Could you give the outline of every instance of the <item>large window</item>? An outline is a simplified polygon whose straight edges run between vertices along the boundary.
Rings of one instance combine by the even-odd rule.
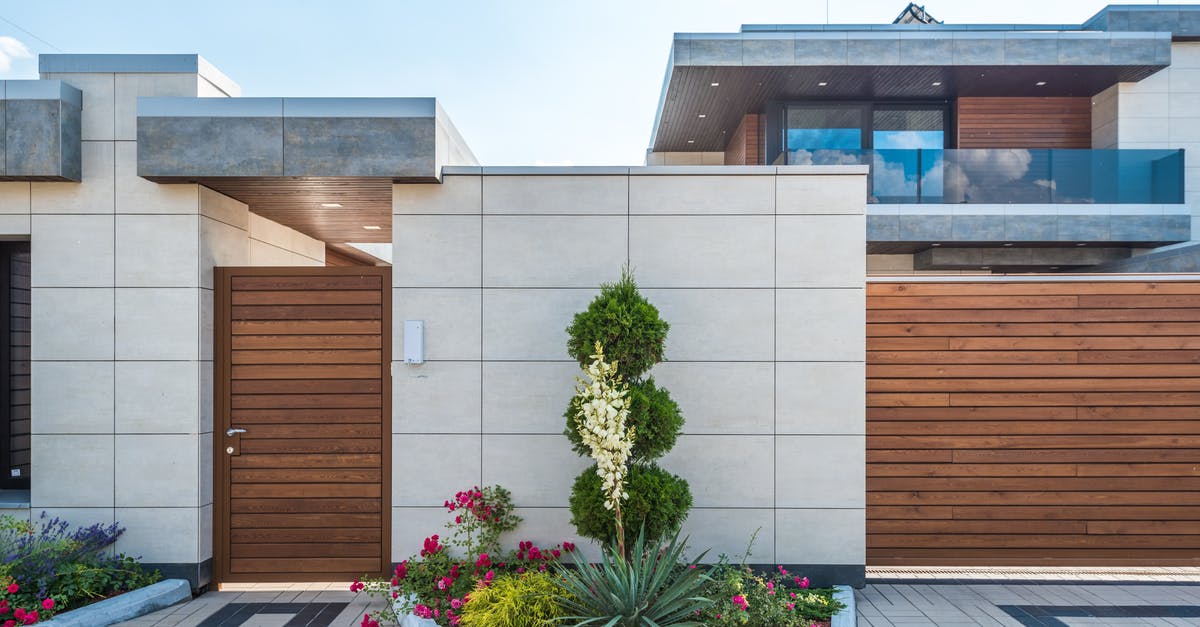
[[[942,197],[943,152],[945,145],[946,110],[942,107],[931,107],[919,105],[905,106],[881,106],[874,107],[872,119],[873,175],[873,196],[880,202],[915,202],[919,198]]]
[[[842,103],[793,103],[783,107],[784,150],[788,164],[836,165],[841,164],[868,164],[872,166],[871,195],[875,202],[903,203],[942,195],[942,151],[947,145],[949,119],[947,103],[903,103],[846,102]]]

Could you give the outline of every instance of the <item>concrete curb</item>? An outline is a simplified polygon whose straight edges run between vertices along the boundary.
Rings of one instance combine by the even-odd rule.
[[[189,581],[181,579],[171,579],[135,590],[74,610],[64,612],[47,621],[38,624],[47,627],[103,627],[135,618],[192,598]]]
[[[841,602],[845,605],[845,609],[832,617],[831,623],[831,627],[856,627],[857,623],[857,617],[854,593],[853,589],[848,586],[840,586],[835,586],[834,599]]]

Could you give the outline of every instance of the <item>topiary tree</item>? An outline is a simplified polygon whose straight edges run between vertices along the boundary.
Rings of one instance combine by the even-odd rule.
[[[581,535],[609,543],[619,537],[621,529],[644,528],[648,537],[656,538],[668,535],[680,527],[693,502],[687,481],[660,468],[652,462],[673,448],[684,421],[679,408],[666,389],[658,386],[652,377],[643,377],[652,366],[662,360],[669,324],[659,316],[658,311],[638,290],[631,272],[625,268],[618,282],[601,285],[601,292],[584,311],[577,314],[568,329],[568,352],[586,370],[595,366],[596,344],[601,344],[603,358],[615,365],[622,384],[628,387],[624,398],[625,424],[632,432],[632,445],[628,459],[629,468],[624,477],[627,497],[619,503],[620,527],[596,465],[591,466],[576,479],[570,501],[573,523]],[[586,420],[580,401],[587,402],[582,390],[565,411],[566,427],[564,432],[576,452],[582,456],[592,455],[591,447],[585,444],[581,429]]]

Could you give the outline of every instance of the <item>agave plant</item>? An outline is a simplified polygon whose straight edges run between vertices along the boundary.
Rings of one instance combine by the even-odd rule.
[[[700,626],[694,619],[700,611],[712,602],[699,594],[709,578],[696,565],[708,551],[703,552],[694,560],[683,565],[681,557],[688,539],[680,540],[677,533],[664,548],[657,542],[647,543],[643,528],[628,558],[613,547],[605,548],[600,564],[578,564],[574,570],[559,566],[560,584],[565,593],[556,599],[567,615],[557,620],[577,626],[618,627],[635,627]]]

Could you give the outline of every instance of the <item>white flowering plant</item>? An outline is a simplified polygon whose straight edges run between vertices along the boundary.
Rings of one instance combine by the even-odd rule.
[[[625,485],[635,435],[633,427],[626,424],[629,415],[628,386],[618,373],[618,361],[606,362],[601,342],[596,341],[590,363],[584,367],[585,378],[577,377],[576,394],[571,403],[582,418],[576,425],[583,444],[596,464],[596,472],[601,480],[601,488],[605,496],[604,508],[612,510],[615,517],[618,549],[625,554],[624,531],[621,512],[621,502],[629,498]]]

